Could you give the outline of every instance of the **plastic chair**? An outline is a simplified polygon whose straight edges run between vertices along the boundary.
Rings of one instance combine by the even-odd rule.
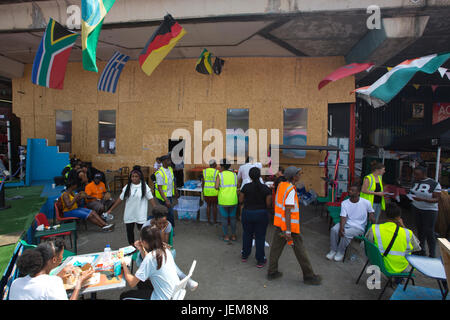
[[[55,211],[55,214],[57,221],[62,223],[67,222],[73,222],[73,221],[77,222],[81,219],[74,217],[64,217],[63,212],[62,204],[61,200],[62,202],[61,196],[55,203],[54,207]],[[87,222],[86,220],[82,220],[85,226],[86,231],[87,229]]]
[[[50,226],[50,225],[47,218],[45,214],[41,213],[40,213],[35,216],[35,220],[37,224],[37,226],[42,225],[44,225],[44,227]],[[73,249],[72,238],[72,232],[70,231],[66,231],[68,232],[63,232],[51,235],[41,237],[41,239],[46,239],[54,237],[62,236],[65,240],[65,236],[69,236],[70,238],[71,249],[72,247]]]
[[[21,244],[23,245],[24,249],[29,249],[36,248],[37,246],[32,244],[28,244],[25,240],[20,240]],[[67,258],[73,256],[75,256],[75,253],[72,252],[64,249],[63,257],[63,261]]]
[[[381,299],[381,298],[385,290],[388,285],[392,285],[392,278],[407,278],[411,273],[411,277],[413,277],[412,270],[410,271],[412,272],[392,273],[386,269],[383,258],[377,246],[364,237],[362,237],[365,245],[365,252],[368,259],[361,272],[356,282],[357,285],[364,271],[369,263],[372,265],[378,266],[381,272],[389,279],[383,288],[377,300]],[[411,278],[414,286],[414,279]]]
[[[192,264],[188,275],[183,279],[180,282],[175,288],[170,298],[170,300],[184,300],[184,298],[186,294],[186,287],[187,283],[192,276],[194,270],[196,265],[196,260],[194,260]]]

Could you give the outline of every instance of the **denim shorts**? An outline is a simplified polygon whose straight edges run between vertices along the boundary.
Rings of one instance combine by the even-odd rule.
[[[91,209],[83,208],[78,208],[73,210],[64,212],[64,217],[72,217],[79,218],[85,220],[86,220],[92,211]]]

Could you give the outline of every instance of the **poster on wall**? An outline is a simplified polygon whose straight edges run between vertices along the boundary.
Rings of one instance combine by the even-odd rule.
[[[226,157],[230,160],[234,159],[241,163],[245,161],[246,154],[248,154],[248,147],[249,139],[248,135],[249,123],[249,109],[245,108],[241,109],[228,109],[227,112],[226,144]]]
[[[432,119],[432,123],[433,125],[449,118],[450,116],[450,103],[434,103],[433,106]]]
[[[422,103],[413,103],[412,106],[412,118],[415,119],[423,119],[424,117],[424,109],[425,111],[424,104]]]
[[[298,145],[302,146],[307,144],[307,108],[295,108],[291,109],[284,109],[283,116],[283,145],[291,146],[294,145]],[[283,156],[291,158],[306,158],[306,151],[300,150],[283,150]]]

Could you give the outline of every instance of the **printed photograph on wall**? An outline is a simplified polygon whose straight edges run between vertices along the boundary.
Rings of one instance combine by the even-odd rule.
[[[424,112],[425,108],[423,103],[412,103],[412,118],[415,119],[423,119],[424,117]]]
[[[56,130],[56,144],[59,148],[59,152],[71,152],[72,125],[72,110],[55,110]]]
[[[293,146],[294,145],[298,145],[302,146],[307,144],[307,108],[295,108],[291,109],[284,109],[283,114],[283,145]],[[306,154],[306,151],[300,150],[283,150],[283,156],[291,158],[305,158]]]
[[[247,131],[249,128],[249,109],[228,109],[227,112],[226,142],[226,155],[227,159],[232,160],[236,160],[240,162],[246,161],[244,160],[248,152],[248,136]]]

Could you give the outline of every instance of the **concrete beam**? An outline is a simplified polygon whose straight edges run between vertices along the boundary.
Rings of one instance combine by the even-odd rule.
[[[269,16],[271,15],[342,11],[359,10],[366,10],[368,6],[373,5],[373,0],[348,0],[344,1],[326,0],[304,1],[298,0],[190,0],[117,0],[105,20],[104,26],[111,24],[138,23],[148,23],[161,21],[163,16],[169,11],[177,20],[213,19],[224,17]],[[63,25],[67,23],[68,15],[67,10],[70,5],[78,5],[81,9],[81,0],[52,0],[54,1],[26,2],[14,4],[0,5],[0,32],[43,30],[46,22],[51,17]],[[446,6],[450,5],[450,0],[420,0],[416,3],[402,0],[378,0],[377,4],[383,9],[404,9]]]
[[[347,64],[354,63],[372,62],[377,65],[381,65],[399,53],[410,45],[415,41],[422,36],[430,16],[414,16],[410,17],[382,18],[382,28],[369,31],[351,50],[345,57]]]
[[[22,78],[24,73],[24,64],[21,63],[0,55],[0,76],[2,76],[10,79],[17,78]]]

